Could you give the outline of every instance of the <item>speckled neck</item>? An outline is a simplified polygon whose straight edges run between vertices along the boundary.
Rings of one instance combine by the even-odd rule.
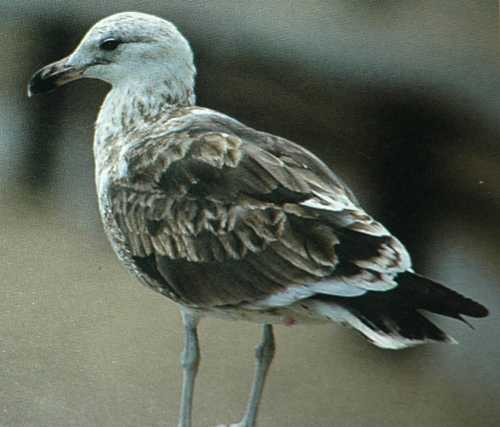
[[[195,102],[195,97],[192,88],[176,86],[176,90],[167,82],[149,84],[140,84],[134,83],[121,85],[113,88],[107,96],[100,110],[96,123],[96,140],[102,140],[111,137],[124,134],[150,124],[159,116],[168,115],[171,111],[181,107],[193,106]]]
[[[129,83],[114,87],[108,94],[102,105],[96,122],[94,142],[94,152],[97,172],[103,168],[106,163],[112,163],[110,158],[117,155],[129,139],[126,135],[131,135],[148,128],[151,124],[160,119],[167,120],[169,115],[179,108],[195,105],[195,97],[192,85],[173,85],[166,81],[157,83]]]

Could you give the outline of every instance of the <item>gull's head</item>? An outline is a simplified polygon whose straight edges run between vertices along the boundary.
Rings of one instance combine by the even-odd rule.
[[[108,17],[95,24],[88,32],[74,51],[68,56],[44,67],[35,73],[30,81],[28,89],[29,95],[50,91],[68,82],[82,78],[92,78],[102,80],[114,86],[127,85],[148,85],[152,87],[164,83],[174,92],[193,92],[195,72],[192,51],[187,41],[173,24],[156,16],[135,12],[123,12]]]

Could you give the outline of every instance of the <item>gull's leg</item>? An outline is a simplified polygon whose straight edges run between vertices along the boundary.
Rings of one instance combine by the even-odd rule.
[[[275,346],[273,328],[271,324],[266,324],[263,326],[262,337],[262,341],[257,347],[255,352],[257,361],[256,365],[255,376],[245,414],[242,420],[238,425],[242,427],[255,427],[260,402],[267,374],[271,363],[275,353]]]
[[[275,352],[275,345],[272,325],[266,323],[263,328],[262,342],[256,347],[256,357],[257,361],[256,365],[255,376],[246,410],[243,418],[239,423],[230,425],[232,427],[252,427],[256,426],[256,421],[258,413],[259,404],[261,399],[266,377]]]
[[[180,413],[178,427],[192,427],[191,419],[194,384],[199,365],[200,356],[197,332],[197,327],[199,319],[186,312],[182,311],[182,315],[185,331],[185,337],[184,348],[181,357],[181,363],[183,370],[183,377],[181,398],[180,407]]]

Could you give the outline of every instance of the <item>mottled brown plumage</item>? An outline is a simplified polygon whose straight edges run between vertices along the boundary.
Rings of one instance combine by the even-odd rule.
[[[109,160],[117,172],[108,182],[105,196],[111,208],[113,219],[108,226],[118,227],[135,266],[148,277],[147,282],[155,288],[168,293],[184,304],[208,310],[215,306],[238,305],[242,309],[288,287],[312,285],[326,278],[349,281],[361,289],[383,290],[394,287],[393,276],[409,268],[409,258],[403,246],[381,225],[364,212],[346,186],[317,158],[299,146],[281,138],[253,130],[228,117],[210,110],[194,107],[175,110],[169,117],[150,123],[148,135],[138,137],[133,133],[119,136],[136,142],[109,141],[110,145],[126,147]]]

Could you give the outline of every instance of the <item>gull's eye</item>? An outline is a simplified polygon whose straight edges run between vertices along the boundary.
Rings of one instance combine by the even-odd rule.
[[[100,49],[107,51],[112,51],[116,49],[120,44],[120,41],[116,39],[109,38],[101,42],[100,46],[99,44]]]

